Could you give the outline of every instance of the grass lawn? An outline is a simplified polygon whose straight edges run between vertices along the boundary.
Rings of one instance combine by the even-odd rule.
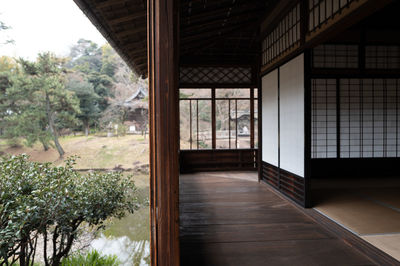
[[[139,165],[148,163],[149,156],[148,139],[144,140],[143,136],[139,135],[128,135],[120,137],[110,137],[94,136],[92,135],[87,137],[83,136],[69,136],[60,138],[60,142],[66,153],[64,158],[75,155],[80,157],[77,161],[76,169],[99,168],[113,168],[117,166],[124,168],[133,168]],[[45,152],[41,145],[37,144],[32,147],[11,147],[7,145],[5,140],[0,140],[0,151],[9,154],[15,155],[25,153],[30,155],[32,161],[45,162],[51,162],[59,166],[64,162],[59,157],[57,151],[53,148]]]

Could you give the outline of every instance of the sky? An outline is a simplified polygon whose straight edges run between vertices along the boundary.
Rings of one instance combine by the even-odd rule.
[[[26,59],[34,60],[39,52],[43,52],[50,51],[59,56],[68,56],[69,48],[77,42],[80,38],[89,39],[102,46],[106,41],[72,0],[0,0],[0,20],[12,28],[5,31],[0,31],[0,44],[9,39],[14,40],[14,44],[0,45],[0,56],[22,57]]]

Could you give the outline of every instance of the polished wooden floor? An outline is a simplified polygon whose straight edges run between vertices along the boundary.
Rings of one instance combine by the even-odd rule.
[[[280,196],[267,185],[256,181],[256,173],[200,173],[180,176],[180,217],[181,265],[325,265],[393,265],[397,262],[356,237],[343,230],[313,210],[305,210],[296,206],[286,199]]]

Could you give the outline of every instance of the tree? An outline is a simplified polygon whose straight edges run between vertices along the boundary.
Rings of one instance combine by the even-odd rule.
[[[12,86],[5,91],[8,99],[8,109],[6,119],[8,135],[20,137],[24,137],[30,145],[38,140],[43,143],[44,149],[48,148],[50,136],[61,158],[65,153],[59,141],[59,130],[60,126],[72,125],[77,123],[76,116],[80,112],[79,107],[79,101],[74,92],[66,89],[64,84],[63,61],[50,53],[39,54],[37,62],[31,62],[21,59],[18,61],[21,66],[22,72],[14,78]]]
[[[23,155],[0,159],[0,265],[8,265],[18,261],[21,266],[33,265],[36,252],[38,251],[38,239],[40,235],[43,240],[42,250],[46,265],[60,265],[61,260],[68,255],[74,242],[80,235],[82,223],[92,226],[94,230],[101,228],[106,219],[113,217],[118,218],[124,217],[127,212],[133,213],[139,207],[136,195],[136,188],[130,176],[126,176],[119,172],[81,174],[73,169],[74,162],[73,158],[68,159],[63,167],[55,167],[49,163],[43,164],[29,161],[28,156]],[[48,254],[48,247],[52,248]]]
[[[95,92],[92,84],[85,80],[82,76],[75,74],[72,75],[69,75],[67,84],[67,88],[75,93],[79,100],[80,112],[77,116],[82,122],[84,128],[85,136],[88,136],[89,132],[89,128],[91,124],[95,122],[99,118],[100,114],[100,110],[97,102],[101,99]]]
[[[109,98],[114,96],[111,90],[114,84],[113,75],[114,77],[116,66],[116,52],[108,45],[104,45],[103,47],[99,48],[97,44],[89,40],[80,39],[76,45],[72,46],[69,57],[70,59],[66,66],[73,70],[82,74],[87,81],[93,85],[94,92],[100,97],[98,100],[98,107],[102,113],[109,104]]]
[[[0,41],[0,45],[13,44],[14,42],[15,41],[9,38],[7,37],[9,36],[4,36],[2,33],[0,36],[1,37]],[[0,21],[0,33],[6,31],[4,30],[8,30],[12,27],[7,26],[3,21]]]
[[[80,39],[76,45],[72,46],[69,57],[70,57],[70,61],[67,63],[67,67],[72,68],[86,74],[89,74],[95,72],[99,73],[101,71],[102,63],[102,59],[101,50],[96,43],[89,40],[84,39]]]
[[[113,97],[113,93],[111,91],[112,85],[113,87],[113,82],[111,78],[108,76],[103,74],[97,73],[93,73],[87,76],[88,80],[93,86],[94,90],[97,95],[101,97],[98,102],[100,111],[103,112],[109,105],[109,97]]]
[[[6,90],[11,87],[12,87],[12,76],[17,74],[18,72],[18,67],[16,62],[12,58],[5,56],[1,56],[0,59],[0,120],[2,124],[4,118],[7,114],[7,109],[8,111],[9,106],[6,105],[8,98],[6,94]]]
[[[101,47],[102,53],[102,62],[101,73],[106,75],[112,78],[114,77],[117,66],[117,55],[116,53],[108,43]]]

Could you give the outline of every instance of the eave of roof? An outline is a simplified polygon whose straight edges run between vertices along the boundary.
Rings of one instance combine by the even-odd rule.
[[[132,29],[138,28],[135,25],[146,23],[146,11],[145,0],[142,5],[135,3],[138,1],[130,0],[111,0],[99,1],[91,0],[74,0],[74,1],[82,11],[110,44],[135,73],[143,77],[147,77],[147,38],[139,39],[139,42],[135,42],[136,46],[132,44],[135,43],[128,38],[132,35],[136,35],[140,32],[132,32]],[[136,16],[128,15],[121,16],[117,14],[114,18],[110,18],[110,14],[114,13],[118,13],[128,4],[130,9],[135,9]],[[120,28],[123,30],[117,31],[116,29]]]

